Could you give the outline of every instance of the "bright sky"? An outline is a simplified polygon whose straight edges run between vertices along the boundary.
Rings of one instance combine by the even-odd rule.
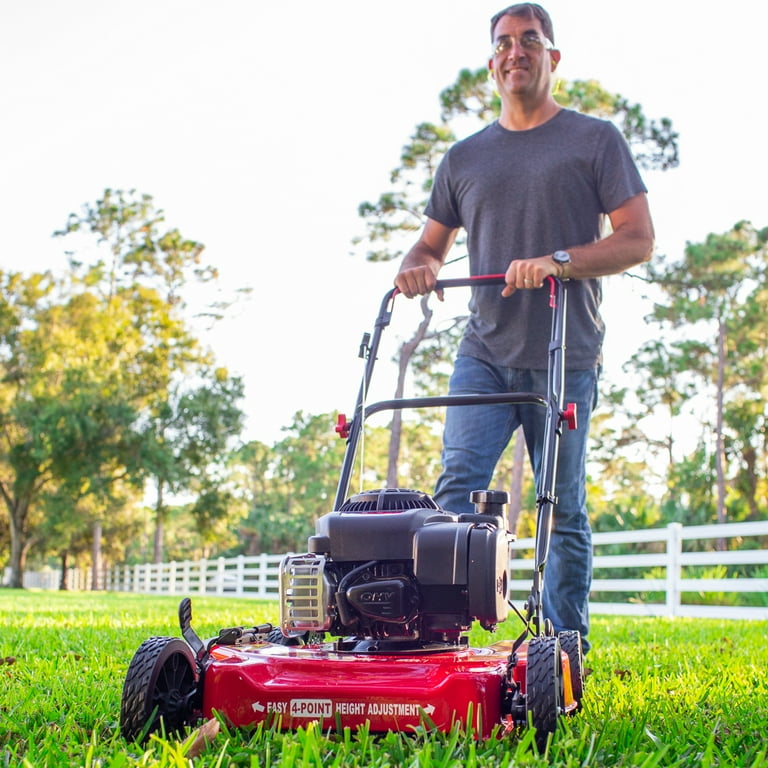
[[[50,238],[71,212],[98,198],[106,187],[151,193],[170,226],[205,244],[207,261],[219,267],[225,292],[246,284],[254,289],[251,301],[206,338],[221,362],[246,379],[249,436],[271,443],[299,409],[312,413],[353,409],[361,369],[356,354],[362,332],[370,329],[382,296],[389,289],[396,265],[368,265],[351,240],[364,232],[357,204],[379,197],[416,123],[438,118],[438,93],[464,68],[485,66],[489,50],[488,21],[505,4],[496,0],[390,0],[386,3],[351,0],[268,2],[261,0],[66,0],[25,0],[0,5],[0,209],[3,249],[0,268],[7,270],[64,270],[66,240]],[[680,134],[681,167],[665,174],[646,174],[660,253],[679,256],[686,241],[699,242],[710,232],[724,232],[741,219],[768,226],[765,185],[768,174],[765,127],[763,36],[768,25],[768,5],[760,0],[734,0],[716,14],[688,0],[645,0],[641,4],[602,0],[549,0],[564,79],[597,79],[606,88],[641,104],[649,117],[669,116]],[[606,375],[613,376],[644,336],[643,315],[649,310],[634,279],[614,277],[606,283]]]

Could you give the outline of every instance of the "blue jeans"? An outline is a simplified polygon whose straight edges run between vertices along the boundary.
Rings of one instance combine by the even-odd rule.
[[[589,627],[588,599],[592,576],[592,540],[586,505],[586,452],[590,418],[597,399],[598,369],[565,372],[565,403],[577,403],[578,428],[572,431],[564,428],[561,436],[556,485],[557,503],[555,507],[550,550],[544,573],[543,604],[544,617],[551,619],[556,631],[577,630],[581,633],[585,652],[590,648],[587,638]],[[452,406],[447,409],[442,456],[443,471],[438,479],[434,498],[444,509],[458,513],[475,511],[468,497],[474,489],[488,489],[498,460],[518,426],[523,427],[529,456],[537,482],[541,468],[545,409],[539,405],[491,405],[487,406]],[[449,394],[492,393],[517,391],[547,394],[547,372],[496,366],[473,357],[458,356],[450,383]]]

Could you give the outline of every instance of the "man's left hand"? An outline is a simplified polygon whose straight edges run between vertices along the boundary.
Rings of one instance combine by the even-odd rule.
[[[513,294],[516,290],[538,288],[542,287],[545,279],[549,276],[558,276],[558,267],[550,255],[529,259],[516,259],[511,262],[505,274],[505,280],[506,284],[502,291],[502,296],[507,297]]]

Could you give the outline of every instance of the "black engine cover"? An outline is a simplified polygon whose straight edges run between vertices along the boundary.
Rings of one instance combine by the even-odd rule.
[[[362,616],[387,622],[403,623],[412,616],[413,609],[418,597],[415,589],[404,579],[392,579],[388,580],[378,580],[352,586],[345,593],[349,604]]]
[[[358,637],[407,637],[427,642],[455,638],[476,619],[488,629],[507,618],[507,574],[511,536],[505,529],[503,514],[487,512],[489,505],[477,506],[483,513],[458,515],[439,508],[429,495],[395,488],[361,493],[349,499],[340,509],[322,516],[316,524],[316,534],[309,539],[309,551],[324,563],[332,633],[341,635],[351,631]]]

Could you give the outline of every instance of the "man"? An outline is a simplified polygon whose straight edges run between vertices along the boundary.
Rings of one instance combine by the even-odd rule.
[[[611,123],[561,108],[552,96],[552,79],[561,57],[548,13],[537,4],[523,2],[500,11],[491,21],[492,54],[488,66],[503,104],[499,120],[450,148],[436,174],[422,234],[402,262],[394,283],[407,298],[430,292],[459,229],[466,229],[471,275],[505,273],[505,286],[501,291],[487,286],[473,288],[469,319],[451,379],[451,394],[509,391],[546,391],[547,351],[551,321],[542,283],[548,275],[569,280],[566,368],[566,402],[577,403],[579,429],[564,432],[561,442],[551,548],[544,579],[543,610],[557,631],[578,630],[588,651],[588,603],[592,566],[591,534],[586,507],[586,449],[590,416],[595,405],[604,327],[599,312],[602,276],[618,273],[651,258],[654,237],[645,188],[622,136]],[[539,406],[449,407],[443,439],[443,468],[434,496],[445,509],[457,512],[472,511],[469,493],[489,486],[496,463],[517,427],[522,425],[533,470],[538,478],[545,415]],[[604,237],[603,226],[606,216],[612,228]]]

